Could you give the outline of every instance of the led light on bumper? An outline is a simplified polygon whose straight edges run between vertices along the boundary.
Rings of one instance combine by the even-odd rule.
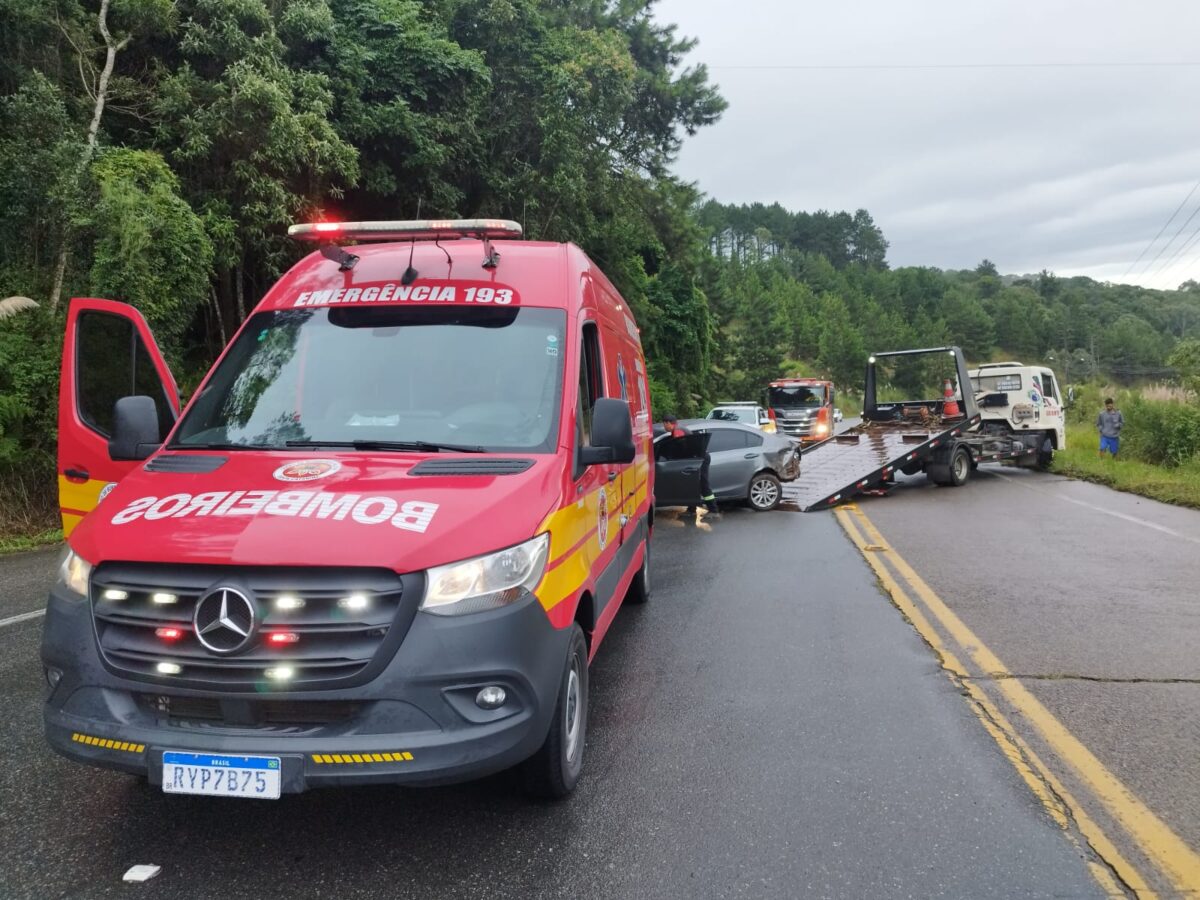
[[[536,588],[544,572],[549,548],[549,534],[543,534],[521,544],[490,554],[428,570],[425,596],[421,605],[421,610],[440,615],[458,615],[493,609],[515,602]]]

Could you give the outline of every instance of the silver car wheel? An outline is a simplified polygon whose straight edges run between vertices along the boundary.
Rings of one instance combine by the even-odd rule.
[[[779,499],[780,491],[779,487],[775,480],[770,478],[760,477],[752,481],[750,489],[750,503],[758,509],[769,509],[776,505]]]

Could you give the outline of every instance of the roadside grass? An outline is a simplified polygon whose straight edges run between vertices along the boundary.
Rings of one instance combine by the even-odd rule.
[[[61,542],[63,538],[62,528],[56,528],[28,534],[0,535],[0,554],[29,550]]]
[[[1086,426],[1069,426],[1067,441],[1068,449],[1055,454],[1053,471],[1070,477],[1102,484],[1118,490],[1143,496],[1170,504],[1200,509],[1200,459],[1194,459],[1184,465],[1168,467],[1126,459],[1098,458],[1098,437],[1094,429]]]

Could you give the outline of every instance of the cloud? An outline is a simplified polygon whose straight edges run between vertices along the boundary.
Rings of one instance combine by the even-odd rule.
[[[1200,122],[1192,100],[1200,91],[1200,67],[1097,67],[832,69],[741,68],[737,66],[951,65],[1200,61],[1191,43],[1200,21],[1200,5],[1180,0],[1143,4],[1092,2],[1085,7],[1066,0],[1017,0],[987,5],[935,0],[914,4],[869,0],[840,5],[763,0],[737,6],[705,0],[661,0],[655,15],[701,41],[688,62],[705,62],[731,106],[722,121],[685,142],[677,172],[721,202],[779,202],[792,209],[868,209],[889,239],[891,264],[966,268],[987,257],[1009,272],[1052,271],[1119,280],[1200,176]],[[1147,264],[1200,202],[1200,191],[1127,279],[1165,287],[1200,274],[1200,241],[1169,268],[1161,266],[1200,223],[1200,215],[1153,267]]]

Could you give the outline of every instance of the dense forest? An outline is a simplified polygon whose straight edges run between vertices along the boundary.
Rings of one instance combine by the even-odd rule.
[[[998,354],[1053,360],[1066,378],[1164,376],[1175,344],[1200,332],[1200,285],[1164,292],[1053,275],[1003,276],[986,260],[973,270],[888,269],[887,242],[868,212],[794,212],[775,205],[728,206],[710,201],[671,173],[682,140],[719,118],[725,105],[703,67],[682,65],[693,44],[654,16],[653,0],[40,0],[0,0],[5,52],[0,58],[0,299],[0,313],[0,528],[30,527],[53,510],[56,393],[65,297],[87,295],[124,300],[142,309],[188,391],[271,282],[303,252],[285,238],[287,224],[320,215],[349,219],[488,216],[518,219],[532,238],[576,241],[591,254],[626,296],[641,323],[657,411],[695,412],[714,399],[759,396],[764,381],[783,372],[826,372],[844,385],[856,384],[867,349],[958,342],[976,359]]]

